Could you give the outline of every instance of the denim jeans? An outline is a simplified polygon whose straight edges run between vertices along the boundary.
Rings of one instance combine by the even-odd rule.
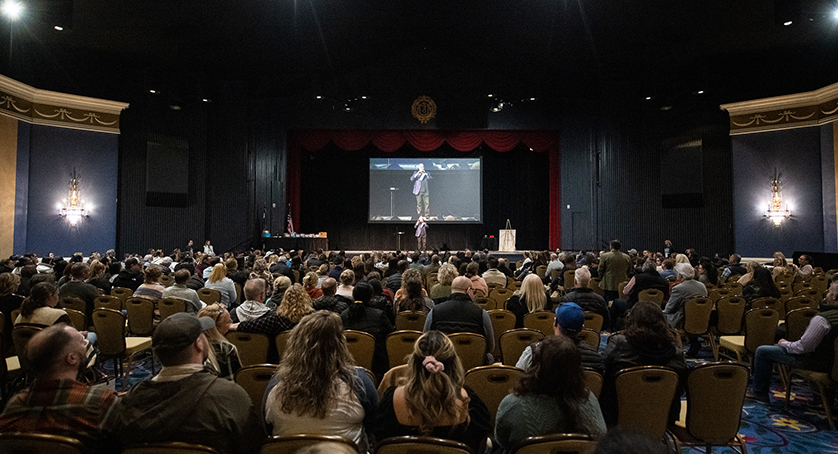
[[[759,394],[768,394],[773,366],[774,363],[795,367],[801,365],[804,356],[787,353],[786,349],[777,345],[764,345],[757,348],[755,354],[753,376],[753,392]]]

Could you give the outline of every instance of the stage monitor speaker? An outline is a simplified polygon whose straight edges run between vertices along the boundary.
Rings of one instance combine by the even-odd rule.
[[[660,178],[661,202],[663,208],[695,208],[704,206],[703,189],[704,185],[703,172],[702,143],[700,139],[665,147],[660,153]]]
[[[149,136],[147,143],[146,174],[146,206],[181,207],[189,206],[189,175],[190,171],[189,146],[188,141],[184,139],[153,134]]]

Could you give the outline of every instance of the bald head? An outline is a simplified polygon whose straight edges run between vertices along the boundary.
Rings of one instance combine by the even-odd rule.
[[[326,296],[332,296],[336,293],[337,281],[333,278],[327,278],[322,282],[321,287],[322,292]]]
[[[451,285],[451,293],[467,293],[468,289],[472,288],[472,283],[470,279],[464,276],[457,276],[453,281]]]
[[[27,344],[25,353],[30,363],[33,373],[39,378],[45,379],[50,378],[61,378],[76,379],[85,369],[87,365],[86,349],[87,345],[86,339],[81,333],[71,326],[63,324],[57,324],[46,328],[33,336]]]

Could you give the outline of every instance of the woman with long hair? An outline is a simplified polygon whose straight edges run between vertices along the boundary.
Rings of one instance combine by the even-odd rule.
[[[59,300],[59,295],[58,288],[55,284],[48,282],[41,282],[32,287],[30,291],[30,296],[24,299],[20,307],[21,311],[14,323],[16,325],[20,323],[35,324],[47,326],[59,323],[71,324],[71,320],[64,310],[55,308]]]
[[[107,266],[101,261],[97,260],[93,260],[90,265],[91,276],[86,282],[102,290],[105,295],[109,295],[112,288],[112,284],[110,280],[111,276],[107,274]]]
[[[269,266],[266,260],[262,258],[258,258],[255,262],[252,270],[247,279],[253,279],[260,278],[265,280],[266,284],[266,294],[272,294],[273,290],[273,286],[272,285],[273,279],[272,275],[269,271]]]
[[[160,282],[162,275],[162,271],[158,265],[154,265],[152,264],[143,270],[144,278],[144,283],[139,286],[133,294],[134,297],[142,297],[156,302],[162,299],[165,288]]]
[[[738,283],[744,286],[753,280],[754,272],[757,268],[763,267],[763,265],[756,261],[750,261],[745,264],[745,268],[747,272],[739,278]]]
[[[385,391],[380,404],[373,431],[379,440],[395,436],[418,435],[449,439],[465,443],[478,453],[490,430],[490,416],[485,405],[476,394],[464,387],[464,372],[462,364],[451,341],[443,332],[433,330],[425,333],[415,342],[413,352],[408,359],[406,381]]]
[[[459,276],[457,269],[454,265],[447,263],[442,265],[441,265],[437,273],[438,281],[431,289],[430,294],[430,298],[434,300],[447,298],[451,293],[451,285],[454,279]]]
[[[369,422],[378,405],[378,396],[372,381],[363,369],[356,368],[346,345],[340,317],[330,311],[322,310],[303,317],[290,334],[286,349],[277,372],[267,387],[264,411],[264,417],[270,433],[275,436],[281,436],[304,433],[341,436],[353,440],[362,452],[368,452],[368,443],[364,424]]]
[[[547,306],[550,301],[549,297],[540,278],[535,273],[530,273],[524,279],[519,293],[513,295],[507,302],[507,309],[515,314],[516,318],[515,328],[523,328],[523,320],[526,314],[546,310],[551,310]]]
[[[483,292],[483,296],[488,296],[489,290],[486,281],[480,276],[479,271],[480,265],[477,261],[472,261],[467,264],[464,276],[469,278],[472,282],[472,286],[475,290],[479,290]]]
[[[771,274],[766,268],[761,267],[755,269],[753,273],[753,279],[744,286],[742,291],[742,295],[749,303],[756,298],[767,297],[780,298],[780,293]]]
[[[374,290],[369,283],[362,281],[354,286],[353,293],[354,303],[340,314],[344,329],[348,329],[362,331],[373,335],[375,339],[375,347],[373,357],[373,372],[378,376],[382,376],[389,368],[389,362],[386,349],[386,338],[394,329],[392,324],[383,311],[370,305]]]
[[[300,284],[293,284],[285,293],[280,303],[276,309],[267,312],[259,318],[231,325],[230,329],[243,332],[267,334],[271,338],[294,327],[307,315],[313,312],[311,299]],[[272,338],[269,344],[269,361],[275,364],[278,359],[275,343]]]
[[[687,369],[683,351],[676,341],[676,335],[664,316],[658,303],[650,302],[637,302],[626,317],[626,330],[612,336],[609,340],[603,358],[605,371],[603,388],[600,400],[602,410],[607,421],[615,422],[617,405],[615,381],[617,372],[628,367],[649,365],[664,366],[674,369],[680,376],[679,386],[673,399],[670,415],[670,421],[677,420],[680,411],[681,397]]]
[[[221,296],[221,302],[228,310],[234,307],[237,303],[237,293],[234,282],[229,278],[227,276],[227,267],[223,263],[219,263],[213,266],[212,271],[204,287],[210,289],[214,289],[220,292]]]
[[[700,257],[698,266],[695,268],[698,275],[698,280],[706,286],[707,284],[718,286],[719,282],[719,278],[718,269],[714,266],[709,258],[705,257]]]
[[[782,252],[778,251],[773,254],[774,261],[773,259],[772,279],[780,275],[789,276],[793,276],[795,272],[794,268],[790,266],[787,259]]]
[[[605,434],[606,427],[598,400],[585,386],[581,364],[581,356],[574,342],[565,336],[552,336],[544,339],[533,352],[531,365],[510,394],[503,399],[499,406],[496,419],[494,440],[507,451],[525,438],[556,433],[577,433],[590,434],[598,437]]]
[[[212,318],[215,322],[215,326],[204,331],[208,341],[212,347],[208,356],[207,362],[219,377],[233,381],[236,373],[241,367],[241,363],[236,346],[228,341],[225,337],[231,326],[232,320],[228,311],[222,304],[216,303],[205,307],[200,310],[197,315],[199,317],[207,317]]]
[[[423,286],[421,273],[417,270],[413,269],[408,269],[402,274],[401,288],[396,292],[395,301],[393,306],[394,314],[403,311],[421,311],[427,313],[434,307],[434,303],[427,295]]]
[[[313,300],[318,298],[323,295],[322,291],[318,286],[318,277],[317,273],[313,271],[308,271],[302,279],[302,283],[306,291]]]

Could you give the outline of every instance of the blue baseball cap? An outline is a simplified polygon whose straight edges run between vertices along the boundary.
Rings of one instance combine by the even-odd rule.
[[[556,318],[556,324],[564,331],[570,331],[576,333],[580,332],[583,328],[584,322],[584,311],[580,306],[572,302],[567,302],[562,304],[555,310]]]

